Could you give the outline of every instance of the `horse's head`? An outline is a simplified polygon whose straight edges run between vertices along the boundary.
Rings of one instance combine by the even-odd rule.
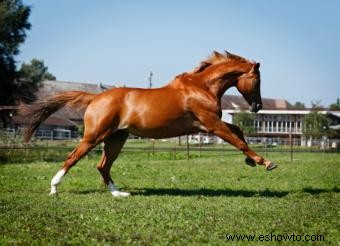
[[[222,96],[229,87],[235,86],[243,96],[250,106],[250,110],[253,112],[258,112],[262,107],[262,103],[260,89],[260,72],[259,70],[260,64],[246,59],[242,57],[226,52],[223,54],[214,51],[212,55],[205,60],[201,62],[200,66],[195,69],[192,73],[201,74],[205,78],[207,86],[219,96]]]
[[[260,70],[259,72],[260,63],[252,63],[252,64],[251,68],[249,72],[244,73],[238,77],[236,83],[236,87],[238,90],[243,96],[250,106],[250,111],[255,113],[262,109],[262,103],[260,87]]]

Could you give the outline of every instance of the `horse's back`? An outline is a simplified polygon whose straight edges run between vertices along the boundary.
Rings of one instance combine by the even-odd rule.
[[[164,87],[157,89],[119,88],[114,88],[99,95],[93,101],[86,111],[85,120],[89,124],[97,127],[112,128],[116,130],[127,129],[130,133],[141,136],[157,138],[162,137],[167,137],[184,134],[188,130],[192,131],[192,127],[195,120],[192,114],[186,110],[185,99],[181,93],[173,88]]]

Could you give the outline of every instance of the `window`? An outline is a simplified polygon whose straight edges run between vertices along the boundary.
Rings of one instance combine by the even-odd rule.
[[[261,122],[256,120],[255,122],[254,120],[254,124],[255,130],[257,132],[261,131]]]
[[[277,127],[277,123],[275,120],[273,123],[273,132],[277,132],[277,128],[276,125]]]
[[[303,132],[301,130],[301,122],[297,122],[297,132],[299,133]]]
[[[289,132],[290,130],[290,122],[286,121],[286,125],[285,132]]]
[[[282,122],[280,120],[278,123],[278,132],[282,132],[281,126],[282,128]]]
[[[295,122],[291,122],[291,132],[296,132],[295,126]]]

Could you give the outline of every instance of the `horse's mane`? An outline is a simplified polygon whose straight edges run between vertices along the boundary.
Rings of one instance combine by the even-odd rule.
[[[220,53],[216,51],[212,51],[214,52],[206,59],[201,62],[198,67],[195,68],[193,72],[196,73],[201,72],[208,67],[212,65],[218,64],[224,62],[245,62],[249,63],[250,61],[244,58],[230,53],[226,51],[225,52],[224,54]]]

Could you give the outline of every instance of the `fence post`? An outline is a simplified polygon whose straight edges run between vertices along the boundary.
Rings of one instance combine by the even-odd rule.
[[[173,153],[173,160],[176,160],[176,146],[174,146]]]
[[[189,135],[186,136],[186,140],[187,154],[187,159],[189,162],[190,157],[189,144]]]
[[[264,146],[265,154],[265,158],[267,158],[267,138],[264,138]]]
[[[290,128],[289,138],[290,142],[290,162],[293,162],[293,149],[292,134],[292,129]]]
[[[41,148],[40,150],[40,161],[43,161],[44,160],[43,156],[43,152],[44,152]]]
[[[150,145],[149,147],[148,145],[147,150],[148,161],[150,161]]]
[[[199,136],[199,155],[200,159],[201,157],[202,152],[201,154],[202,151],[202,137],[200,133]]]

